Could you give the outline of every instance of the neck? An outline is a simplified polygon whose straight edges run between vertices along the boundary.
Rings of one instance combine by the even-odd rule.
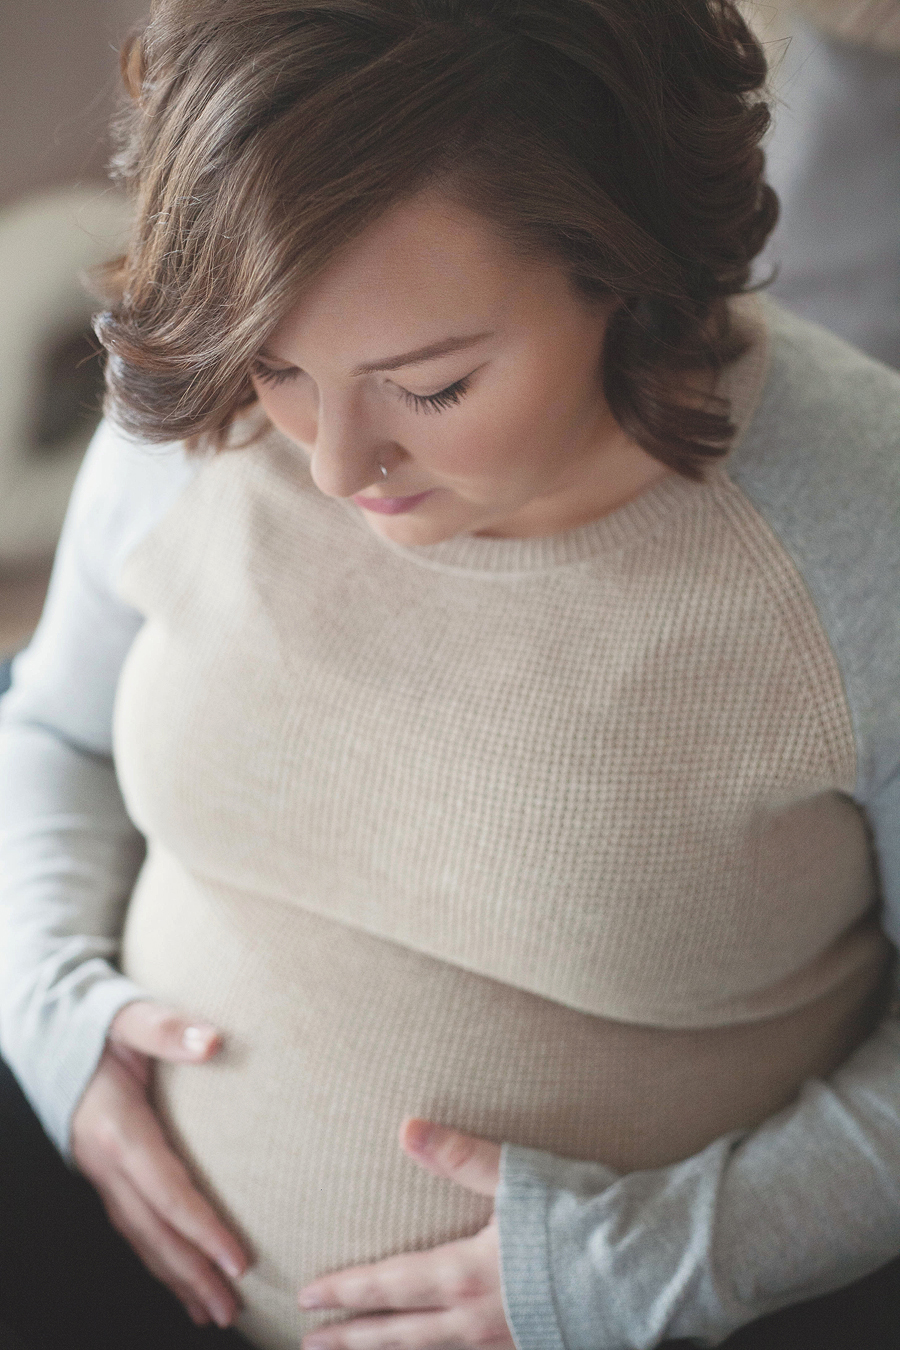
[[[586,472],[578,475],[578,481],[563,485],[557,492],[534,501],[504,521],[475,533],[478,537],[520,538],[537,537],[561,533],[596,521],[625,505],[674,471],[651,456],[623,432],[592,457]]]

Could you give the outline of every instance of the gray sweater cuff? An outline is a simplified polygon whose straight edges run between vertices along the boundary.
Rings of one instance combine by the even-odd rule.
[[[569,1254],[556,1250],[556,1239],[567,1232],[572,1236],[578,1226],[576,1213],[586,1196],[596,1195],[618,1179],[618,1174],[602,1164],[565,1160],[537,1150],[504,1144],[501,1154],[500,1182],[495,1202],[500,1236],[502,1282],[505,1313],[518,1350],[575,1350],[588,1342],[571,1340],[557,1301],[559,1264],[567,1262]],[[607,1343],[592,1337],[590,1350]],[[569,1300],[572,1291],[564,1287],[559,1292]],[[592,1281],[592,1293],[596,1296],[596,1281]],[[567,1303],[570,1323],[572,1310]],[[551,1208],[556,1222],[551,1223]]]
[[[746,1310],[730,1306],[713,1275],[710,1247],[722,1177],[741,1135],[724,1136],[699,1154],[671,1167],[620,1175],[601,1163],[574,1161],[507,1145],[503,1149],[497,1206],[506,1315],[518,1350],[649,1350],[667,1339],[695,1335],[703,1344],[714,1345],[749,1318]]]
[[[507,1145],[503,1148],[497,1208],[506,1314],[519,1350],[649,1350],[668,1340],[685,1338],[715,1346],[744,1324],[787,1305],[822,1295],[858,1279],[893,1258],[900,1246],[900,1071],[900,1020],[888,1014],[881,1026],[828,1080],[809,1080],[793,1103],[752,1130],[723,1136],[695,1155],[670,1165],[619,1176],[601,1164],[577,1162]]]
[[[74,1005],[64,1009],[64,1018],[55,1019],[54,1033],[44,1041],[26,1036],[16,1037],[7,1026],[3,1047],[5,1055],[46,1131],[64,1157],[71,1162],[70,1140],[71,1118],[102,1056],[109,1027],[119,1010],[129,1003],[148,995],[129,979],[110,969],[104,961],[93,960],[80,971],[83,993]]]

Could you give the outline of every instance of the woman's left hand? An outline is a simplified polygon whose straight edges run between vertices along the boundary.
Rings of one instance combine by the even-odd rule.
[[[308,1308],[363,1311],[377,1314],[318,1329],[303,1339],[303,1350],[428,1350],[429,1346],[445,1350],[515,1350],[501,1298],[498,1228],[495,1215],[484,1229],[472,1236],[423,1252],[402,1254],[368,1265],[350,1268],[311,1282],[299,1294],[300,1307]],[[498,1187],[501,1149],[497,1144],[413,1117],[402,1123],[400,1144],[419,1165],[476,1193],[493,1197]]]

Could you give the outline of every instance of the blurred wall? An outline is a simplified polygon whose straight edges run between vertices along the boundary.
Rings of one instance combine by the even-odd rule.
[[[146,10],[145,0],[0,0],[0,207],[33,190],[59,185],[103,179],[108,151],[106,128],[117,88],[118,46],[124,33]]]
[[[107,128],[118,90],[118,47],[124,34],[143,14],[148,0],[0,0],[0,210],[40,190],[79,184],[87,186],[104,182],[109,152]],[[2,658],[24,645],[39,616],[47,581],[49,560],[30,556],[39,547],[36,543],[19,563],[11,564],[5,554],[0,561],[0,686],[3,679]],[[44,451],[29,444],[6,446],[0,458],[33,470]],[[15,305],[7,292],[2,298],[3,322],[21,336]],[[44,381],[35,414],[55,407],[54,390]],[[59,455],[49,453],[46,466],[49,478],[60,472]],[[9,392],[10,370],[0,368],[0,393]],[[60,367],[58,383],[66,394],[69,369]],[[70,452],[71,472],[77,467],[77,453]],[[81,290],[74,274],[68,288]],[[40,541],[41,552],[46,552],[45,530]],[[9,496],[9,483],[4,481],[4,498]],[[82,374],[83,358],[74,363]],[[35,493],[43,502],[48,492]]]

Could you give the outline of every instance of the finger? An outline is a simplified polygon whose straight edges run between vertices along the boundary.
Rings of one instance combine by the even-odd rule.
[[[152,1073],[152,1061],[149,1056],[122,1044],[108,1040],[104,1053],[114,1059],[119,1065],[123,1065],[138,1083],[144,1093],[149,1089]]]
[[[485,1304],[447,1311],[358,1319],[331,1327],[318,1329],[302,1340],[303,1350],[439,1350],[488,1347],[492,1350],[516,1350],[502,1311]]]
[[[139,1000],[124,1006],[115,1017],[109,1032],[110,1041],[151,1056],[173,1062],[202,1062],[214,1055],[221,1045],[221,1036],[215,1027],[203,1021],[190,1018],[165,1005],[145,1000]]]
[[[104,1189],[102,1196],[111,1222],[134,1248],[146,1266],[184,1305],[193,1319],[214,1320],[221,1328],[230,1325],[239,1310],[239,1302],[235,1294],[209,1260],[161,1219],[124,1177],[119,1176]]]
[[[240,1243],[196,1187],[187,1170],[173,1150],[143,1089],[111,1053],[105,1053],[101,1066],[73,1117],[73,1153],[80,1170],[102,1191],[110,1177],[122,1172],[137,1191],[175,1228],[204,1251],[229,1277],[238,1278],[250,1262]]]
[[[298,1300],[302,1308],[342,1308],[364,1311],[411,1309],[445,1309],[485,1294],[500,1283],[498,1258],[490,1246],[484,1247],[479,1233],[472,1238],[461,1239],[421,1252],[406,1253],[366,1265],[349,1268],[310,1283],[300,1293]]]
[[[210,1312],[188,1291],[181,1301],[193,1323],[199,1327],[209,1325],[212,1320]]]
[[[196,1326],[201,1327],[207,1326],[211,1323],[212,1319],[207,1309],[201,1304],[188,1294],[181,1301],[191,1320]]]
[[[404,1150],[425,1168],[435,1174],[452,1180],[473,1192],[493,1197],[499,1185],[501,1147],[494,1142],[474,1136],[468,1135],[439,1124],[418,1118],[407,1118],[401,1126],[400,1141]]]
[[[152,1108],[144,1102],[135,1104],[130,1113],[129,1128],[118,1159],[118,1167],[134,1188],[169,1226],[213,1261],[228,1275],[236,1279],[246,1270],[249,1262],[240,1242],[197,1188],[188,1170],[172,1149]]]

